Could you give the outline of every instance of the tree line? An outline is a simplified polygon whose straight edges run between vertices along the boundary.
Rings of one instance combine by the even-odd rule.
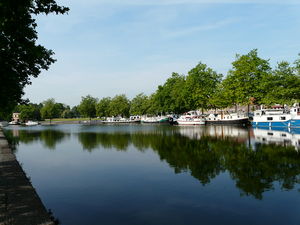
[[[257,48],[244,55],[236,55],[236,58],[226,76],[218,73],[215,70],[200,62],[185,75],[173,72],[163,85],[159,85],[157,89],[154,93],[147,95],[140,93],[130,100],[124,93],[113,97],[106,97],[99,99],[89,95],[82,97],[80,104],[72,108],[64,104],[55,102],[54,99],[49,99],[39,105],[33,104],[21,105],[17,106],[17,111],[21,112],[21,118],[26,119],[55,118],[59,117],[63,118],[86,117],[103,117],[116,116],[129,117],[129,115],[152,115],[172,113],[178,114],[195,109],[200,109],[203,111],[209,109],[223,109],[229,107],[240,105],[255,105],[291,104],[300,100],[300,59],[297,59],[293,64],[286,61],[278,62],[273,70],[268,59],[259,58]]]

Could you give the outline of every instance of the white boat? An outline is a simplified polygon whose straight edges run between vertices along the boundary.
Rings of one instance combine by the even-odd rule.
[[[300,109],[299,104],[294,104],[294,106],[289,110],[284,108],[274,109],[263,109],[257,110],[254,112],[253,121],[251,122],[252,126],[257,127],[288,127],[295,128],[300,127]]]
[[[182,115],[176,120],[179,126],[180,125],[205,125],[205,118],[203,116],[199,115],[198,115],[196,111],[190,111]]]
[[[246,115],[239,113],[233,113],[223,112],[219,114],[209,114],[206,118],[206,122],[207,124],[216,125],[214,124],[223,125],[246,125],[249,123],[249,119]]]
[[[141,122],[144,123],[159,123],[159,121],[157,117],[150,117],[144,116],[141,118]]]
[[[8,122],[6,121],[0,121],[0,127],[3,127],[8,126]]]
[[[130,116],[129,121],[131,123],[140,123],[141,121],[141,117],[137,115],[138,116]]]
[[[141,118],[141,122],[144,123],[170,123],[170,119],[169,116],[154,116],[152,117],[144,116]]]
[[[24,124],[27,126],[35,126],[39,124],[38,122],[32,121],[28,121]]]
[[[16,121],[12,121],[7,124],[11,125],[19,125],[20,123]]]

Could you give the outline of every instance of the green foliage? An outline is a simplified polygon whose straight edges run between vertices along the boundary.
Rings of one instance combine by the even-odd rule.
[[[41,119],[41,115],[40,112],[41,106],[36,104],[30,104],[26,105],[18,105],[15,109],[15,111],[20,113],[20,119],[24,121],[27,120],[39,120]]]
[[[274,71],[266,76],[261,82],[262,89],[266,90],[262,98],[261,103],[267,105],[271,105],[276,103],[279,104],[291,104],[300,100],[300,78],[297,74],[297,64],[294,68],[287,62],[283,61],[283,62],[278,63]]]
[[[111,98],[109,97],[104,97],[106,98],[102,98],[96,105],[96,115],[101,118],[102,117],[106,117],[110,116],[109,107],[109,106],[111,102]]]
[[[127,117],[129,116],[130,104],[129,100],[127,98],[124,94],[120,95],[116,95],[111,101],[109,105],[109,111],[111,116],[118,116]]]
[[[232,102],[242,104],[249,104],[251,97],[255,99],[256,103],[260,103],[262,96],[266,94],[270,90],[263,89],[261,85],[261,80],[270,75],[271,69],[269,61],[258,57],[257,48],[244,55],[237,55],[235,60],[232,64],[233,68],[229,72],[226,78],[226,85],[223,86],[227,88],[226,92]]]
[[[156,110],[160,112],[167,112],[180,113],[186,111],[187,109],[184,98],[184,92],[183,92],[185,84],[185,76],[181,75],[177,73],[172,73],[172,77],[168,78],[164,85],[159,85],[154,97],[157,105],[158,106]]]
[[[36,15],[41,14],[47,14],[51,13],[62,14],[66,13],[69,9],[65,7],[58,6],[54,0],[24,0],[20,1],[16,0],[10,0],[8,1],[1,1],[0,6],[0,91],[0,114],[10,113],[17,103],[22,103],[21,97],[24,93],[23,88],[27,85],[31,84],[31,78],[37,77],[40,74],[41,70],[47,70],[51,64],[56,61],[52,58],[53,52],[36,43],[37,39],[37,30]]]
[[[189,109],[208,109],[211,104],[209,102],[214,93],[216,92],[217,86],[221,81],[222,75],[216,72],[203,63],[199,63],[196,67],[189,71],[188,75],[186,79],[186,84],[184,89],[184,93],[186,104]]]
[[[85,116],[90,118],[95,117],[96,113],[96,107],[97,99],[92,97],[93,96],[87,95],[86,97],[82,97],[82,99],[78,107],[78,111],[79,111],[81,115]]]
[[[212,95],[209,101],[209,108],[216,109],[220,109],[228,107],[234,105],[231,103],[233,103],[229,96],[226,92],[226,90],[224,86],[224,80],[223,82],[218,84],[216,88],[216,90]]]
[[[133,115],[142,115],[146,114],[149,107],[149,98],[145,94],[141,93],[136,96],[136,97],[131,100],[130,109],[130,114]]]
[[[59,108],[56,104],[54,99],[52,98],[47,100],[43,103],[43,107],[41,109],[41,115],[43,119],[50,119],[50,123],[52,119],[59,116]]]

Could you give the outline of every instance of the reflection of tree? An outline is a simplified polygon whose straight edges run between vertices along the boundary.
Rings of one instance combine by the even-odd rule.
[[[42,130],[40,134],[40,138],[44,144],[44,145],[50,149],[55,149],[56,145],[61,142],[67,136],[69,136],[70,135],[63,132],[56,130]]]
[[[170,130],[162,128],[162,129],[147,130],[132,132],[114,132],[110,133],[82,132],[78,134],[78,139],[84,149],[91,151],[99,147],[126,151],[131,144],[141,151],[152,149],[159,155],[160,159],[166,161],[173,168],[175,173],[179,173],[187,171],[204,185],[209,183],[219,174],[227,171],[236,183],[236,187],[240,190],[242,195],[248,195],[253,196],[258,199],[262,199],[265,191],[274,189],[274,182],[278,182],[283,190],[293,190],[295,185],[300,183],[299,175],[300,173],[300,152],[295,151],[293,147],[286,147],[275,145],[270,145],[256,144],[253,148],[249,146],[246,140],[242,141],[237,139],[223,136],[210,136],[205,132],[197,139],[191,139],[178,133],[176,129]],[[56,130],[32,131],[30,132],[21,130],[19,134],[19,141],[27,143],[40,140],[49,148],[54,148],[57,143],[63,140],[66,134]]]
[[[291,147],[286,147],[274,145],[261,145],[257,144],[253,150],[246,142],[237,142],[236,138],[224,137],[213,137],[205,135],[197,140],[188,138],[179,134],[163,131],[136,132],[134,133],[91,133],[79,134],[80,141],[87,150],[89,145],[91,150],[99,146],[106,148],[114,148],[122,150],[126,150],[131,142],[140,152],[150,148],[159,154],[161,160],[165,160],[174,170],[175,173],[189,171],[193,177],[197,178],[203,185],[207,184],[220,173],[227,171],[236,182],[236,186],[240,189],[242,195],[250,195],[262,200],[263,192],[274,189],[273,183],[276,181],[280,183],[282,189],[286,190],[293,189],[295,184],[300,183],[299,177],[300,171],[300,154]],[[81,137],[85,137],[84,142]]]
[[[98,146],[97,139],[97,133],[87,132],[83,132],[78,134],[78,139],[81,144],[82,144],[83,148],[89,151],[90,152]]]
[[[95,149],[100,145],[105,148],[114,148],[118,150],[126,150],[128,147],[130,140],[130,134],[128,133],[100,133],[86,132],[82,132],[78,134],[78,138],[84,149],[91,151]]]
[[[44,145],[44,146],[50,149],[55,149],[56,145],[62,141],[65,137],[71,135],[58,130],[52,130],[48,129],[50,130],[34,130],[36,131],[20,130],[18,132],[18,136],[14,136],[14,138],[17,145],[20,141],[22,143],[29,144],[34,142],[41,141]],[[13,136],[11,130],[7,130],[6,133],[6,137],[11,136]]]

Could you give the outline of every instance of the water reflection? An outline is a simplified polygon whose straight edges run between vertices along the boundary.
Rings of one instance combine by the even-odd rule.
[[[77,137],[83,149],[91,152],[99,148],[112,149],[123,151],[127,151],[131,145],[140,151],[146,151],[150,149],[157,153],[162,161],[166,161],[174,170],[175,173],[188,172],[203,185],[207,185],[218,175],[225,172],[229,173],[236,186],[240,191],[241,195],[253,196],[258,199],[262,199],[264,192],[274,189],[277,182],[282,190],[292,190],[300,181],[300,153],[294,149],[299,147],[300,134],[283,131],[275,131],[232,127],[213,126],[209,127],[168,127],[145,130],[141,128],[133,131],[124,129],[122,131],[106,132],[105,129],[85,130],[73,134]],[[32,131],[22,130],[16,130],[10,131],[13,137],[17,138],[18,141],[26,143],[40,141],[49,149],[55,149],[56,145],[72,134],[70,133],[49,129]]]
[[[57,144],[61,143],[64,139],[70,136],[70,133],[66,133],[58,130],[49,129],[41,130],[23,130],[14,129],[12,130],[7,130],[6,129],[5,134],[8,139],[8,141],[14,145],[18,145],[20,141],[22,143],[28,144],[36,142],[41,142],[46,148],[54,150],[56,148]],[[12,146],[14,149],[16,148]]]

